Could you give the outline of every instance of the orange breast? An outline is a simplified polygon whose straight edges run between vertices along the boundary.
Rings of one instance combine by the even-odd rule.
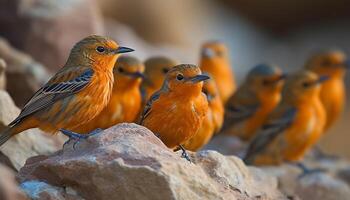
[[[200,127],[208,109],[208,104],[205,96],[201,95],[193,99],[187,100],[178,98],[171,95],[161,95],[159,99],[153,103],[152,107],[149,114],[144,121],[143,125],[159,136],[162,141],[170,148],[174,148],[190,139],[196,134]]]
[[[329,80],[328,80],[322,85],[321,90],[321,98],[322,104],[323,104],[327,114],[327,121],[325,129],[326,129],[330,128],[339,117],[342,112],[344,108],[345,100],[345,88],[343,80],[339,78],[333,78]]]

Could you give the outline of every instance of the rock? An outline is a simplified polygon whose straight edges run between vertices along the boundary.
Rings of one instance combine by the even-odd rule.
[[[90,34],[99,34],[103,33],[102,20],[98,5],[92,0],[63,0],[59,1],[53,0],[2,0],[0,4],[0,31],[1,35],[8,39],[15,47],[28,53],[37,60],[54,71],[55,71],[64,65],[70,50],[76,42]]]
[[[21,184],[20,186],[30,199],[35,200],[43,200],[41,199],[50,200],[83,200],[83,199],[75,194],[71,194],[67,193],[64,189],[58,187],[52,186],[44,182],[40,181],[29,181]]]
[[[77,144],[74,151],[72,142],[62,150],[50,156],[39,156],[28,159],[25,166],[20,171],[18,177],[22,185],[34,181],[41,181],[62,189],[67,187],[76,194],[85,199],[150,199],[154,200],[161,199],[286,199],[277,189],[277,183],[276,179],[255,168],[247,168],[240,159],[233,156],[225,156],[213,151],[203,151],[196,154],[190,152],[193,164],[180,157],[180,152],[174,153],[163,144],[154,134],[144,127],[133,124],[119,124]]]
[[[349,185],[336,175],[336,172],[345,166],[345,161],[333,161],[331,166],[328,161],[321,161],[317,163],[307,160],[303,162],[310,168],[313,169],[319,169],[321,168],[327,170],[324,172],[312,173],[305,175],[301,176],[301,170],[294,166],[286,164],[278,167],[265,167],[261,168],[263,171],[272,176],[276,176],[278,179],[278,184],[281,191],[288,196],[296,196],[302,199],[309,199],[338,200],[342,200],[349,199],[350,193],[350,189]],[[349,166],[349,163],[346,164]]]
[[[50,154],[56,151],[61,148],[65,139],[61,134],[54,136],[48,136],[40,130],[36,129],[31,129],[19,134],[7,141],[4,145],[0,147],[0,162],[5,164],[14,169],[19,170],[24,164],[26,160],[30,157],[43,154],[45,155]],[[18,116],[20,111],[14,104],[14,103],[6,91],[0,91],[0,130],[3,130],[5,126]]]
[[[214,135],[214,136],[211,140],[204,148],[204,149],[209,150],[214,150],[219,152],[225,155],[235,155],[241,158],[245,155],[246,149],[248,144],[238,138],[233,136],[222,134],[217,134],[219,135]]]
[[[6,62],[2,59],[0,57],[0,90],[5,90],[6,88],[6,77],[5,73],[6,67]]]
[[[16,182],[14,173],[10,169],[5,166],[0,164],[0,199],[3,200],[29,200],[26,196],[24,192],[19,188],[17,182]]]
[[[49,76],[48,72],[42,65],[35,61],[29,56],[15,49],[4,39],[0,37],[0,58],[3,58],[7,64],[6,72],[7,80],[7,89],[11,95],[14,99],[17,105],[23,106],[36,91],[48,80]]]

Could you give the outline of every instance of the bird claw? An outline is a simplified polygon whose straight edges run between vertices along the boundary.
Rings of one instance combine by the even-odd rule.
[[[64,143],[63,148],[73,140],[74,140],[73,147],[74,150],[76,150],[76,146],[81,140],[82,139],[86,139],[103,131],[104,130],[99,128],[94,130],[88,134],[83,135],[81,134],[76,133],[68,130],[62,129],[59,130],[65,135],[69,137],[69,139]]]
[[[181,145],[179,145],[179,147],[182,151],[182,153],[181,158],[185,158],[187,161],[191,162],[191,160],[185,148]]]
[[[318,173],[323,173],[327,171],[326,169],[321,168],[317,168],[311,169],[306,166],[302,163],[296,163],[296,166],[302,170],[302,172],[299,176],[298,174],[298,179],[300,179],[306,176]]]

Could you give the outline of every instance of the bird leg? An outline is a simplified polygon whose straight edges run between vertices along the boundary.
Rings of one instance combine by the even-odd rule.
[[[182,153],[181,157],[184,158],[190,162],[191,162],[191,160],[185,148],[181,145],[179,145],[179,147],[182,151]]]
[[[65,135],[69,137],[69,139],[64,143],[63,147],[64,147],[72,140],[74,140],[75,141],[73,145],[73,147],[74,151],[76,146],[80,141],[82,139],[86,139],[103,131],[104,130],[99,128],[97,129],[96,129],[87,134],[79,134],[72,131],[71,131],[64,129],[60,129],[61,132]]]
[[[304,164],[301,162],[295,162],[291,163],[291,164],[297,167],[302,170],[302,172],[298,177],[298,179],[300,179],[308,175],[310,175],[316,173],[322,173],[327,171],[326,169],[320,168],[314,168],[312,169],[308,167]]]
[[[328,154],[323,151],[319,146],[315,146],[313,149],[313,154],[314,154],[313,156],[318,160],[337,160],[340,158],[337,156]]]

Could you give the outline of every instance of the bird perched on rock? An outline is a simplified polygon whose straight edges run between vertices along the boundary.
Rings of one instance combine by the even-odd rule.
[[[346,68],[350,68],[350,63],[348,59],[347,61],[344,53],[340,51],[327,51],[315,55],[310,58],[306,63],[305,68],[314,72],[321,76],[328,76],[330,79],[322,85],[320,94],[322,102],[326,111],[327,116],[327,120],[325,128],[327,130],[331,127],[338,118],[344,109],[345,99],[345,88],[344,79]]]
[[[326,120],[325,111],[319,98],[320,88],[320,84],[328,78],[320,77],[309,71],[302,71],[288,77],[283,89],[281,102],[271,114],[249,146],[245,159],[246,164],[263,165],[277,165],[283,162],[298,162],[303,158],[305,154],[318,140],[323,131]]]
[[[160,89],[164,81],[167,72],[173,67],[178,64],[178,62],[170,58],[162,56],[158,56],[156,57],[152,57],[148,59],[144,62],[145,68],[145,78],[143,82],[142,83],[141,88],[144,94],[144,98],[146,102],[149,98],[150,98],[152,94]]]
[[[224,108],[222,103],[215,83],[213,79],[209,79],[204,82],[202,91],[206,95],[208,102],[209,108],[206,116],[203,121],[202,125],[198,132],[189,140],[184,144],[184,148],[192,151],[196,151],[200,149],[206,145],[209,141],[213,135],[213,134],[218,132],[221,128],[223,123]]]
[[[254,137],[256,132],[264,122],[272,110],[276,107],[280,100],[281,96],[281,92],[285,76],[278,67],[268,64],[261,64],[254,67],[249,73],[245,81],[238,89],[235,94],[230,97],[225,106],[225,112],[223,132],[230,135],[234,135],[245,141],[249,141]]]
[[[44,131],[53,133],[59,131],[76,138],[79,135],[72,132],[82,133],[79,131],[84,130],[84,126],[102,111],[109,101],[112,92],[113,80],[113,68],[119,54],[133,51],[132,49],[120,46],[112,40],[101,36],[93,35],[87,37],[75,44],[71,51],[68,59],[65,65],[41,88],[37,91],[24,107],[18,117],[9,124],[7,129],[0,134],[0,145],[4,144],[11,137],[25,130],[32,128],[39,128]]]
[[[206,75],[202,75],[200,68],[194,65],[186,64],[181,64],[172,68],[166,75],[166,77],[161,89],[152,95],[147,104],[141,118],[141,124],[149,129],[159,137],[167,147],[172,149],[179,148],[183,151],[182,156],[189,160],[190,160],[185,150],[182,145],[196,134],[201,126],[206,114],[208,110],[208,102],[204,93],[202,93],[203,81],[210,78]]]
[[[201,70],[210,74],[215,81],[217,85],[222,102],[225,104],[229,97],[232,95],[236,88],[236,85],[233,73],[229,61],[228,49],[223,43],[219,42],[208,42],[203,45],[201,53],[200,66]]]
[[[144,66],[137,58],[129,56],[121,56],[116,62],[113,70],[114,80],[113,88],[112,93],[110,100],[108,104],[98,116],[88,124],[84,126],[84,132],[89,132],[99,128],[105,129],[119,123],[126,122],[133,122],[137,118],[141,108],[141,92],[139,88],[143,78]]]

